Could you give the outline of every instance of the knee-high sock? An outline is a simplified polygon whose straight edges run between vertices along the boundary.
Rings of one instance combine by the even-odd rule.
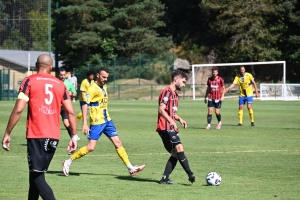
[[[79,114],[78,112],[77,119],[77,123],[82,117],[82,112],[80,112]]]
[[[239,123],[242,124],[243,122],[243,110],[239,110],[238,113]]]
[[[118,155],[122,160],[125,165],[129,168],[133,167],[132,166],[130,162],[127,154],[123,146],[122,147],[116,148],[116,151]]]
[[[252,108],[250,109],[249,110],[249,114],[251,122],[254,122],[254,112]]]
[[[221,114],[216,114],[216,115],[218,122],[218,124],[221,120]]]
[[[178,154],[177,152],[178,159],[181,165],[185,171],[189,176],[193,174],[190,168],[188,160],[185,155],[184,152],[179,152]]]
[[[207,114],[207,123],[210,124],[211,124],[212,116],[212,114]]]
[[[70,126],[69,126],[67,127],[66,128],[68,133],[71,139],[72,135]]]
[[[88,153],[89,153],[86,146],[85,146],[81,148],[75,153],[71,156],[72,161],[74,161],[78,159],[79,159],[84,156]]]
[[[165,179],[169,178],[169,176],[172,172],[176,166],[178,159],[172,156],[168,159],[168,160],[165,167],[165,170],[163,174],[163,179]]]
[[[28,200],[38,200],[40,195],[44,200],[55,200],[54,194],[52,189],[51,188],[47,183],[45,179],[45,173],[43,172],[29,172],[29,182],[30,188],[29,186]]]

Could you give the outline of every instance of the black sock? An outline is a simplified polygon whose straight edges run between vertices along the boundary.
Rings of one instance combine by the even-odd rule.
[[[216,116],[219,123],[221,120],[221,114],[217,115],[216,113]]]
[[[211,124],[212,116],[212,114],[207,114],[207,123],[210,124]]]
[[[171,174],[175,167],[177,163],[177,158],[176,158],[172,156],[171,156],[167,162],[164,173],[163,174],[163,178],[161,179],[168,179],[170,174]]]
[[[30,172],[29,175],[29,181],[30,187],[29,189],[28,200],[38,200],[39,195],[41,196],[43,200],[55,200],[54,194],[51,188],[47,183],[45,180],[45,173],[43,172]]]
[[[69,125],[68,127],[66,127],[68,133],[71,139],[72,135],[71,130]]]
[[[189,176],[193,174],[191,170],[189,165],[188,160],[185,155],[184,152],[179,152],[178,154],[177,152],[178,159],[181,165],[185,171]]]

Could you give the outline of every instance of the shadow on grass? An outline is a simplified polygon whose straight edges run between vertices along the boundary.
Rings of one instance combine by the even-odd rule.
[[[81,173],[71,172],[70,171],[69,176],[73,176],[88,175],[94,175],[92,176],[97,175],[102,175],[104,174],[92,173]],[[65,176],[62,171],[47,171],[47,174],[51,174],[59,176]]]
[[[127,176],[115,176],[116,179],[130,181],[145,182],[156,182],[158,183],[159,181],[151,179],[142,178]]]

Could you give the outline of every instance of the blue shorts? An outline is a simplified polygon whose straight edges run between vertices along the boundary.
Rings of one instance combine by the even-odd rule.
[[[239,105],[245,105],[246,101],[247,103],[248,104],[252,104],[253,102],[253,96],[243,97],[240,96],[239,99]]]
[[[105,122],[107,123],[95,125],[90,125],[90,131],[87,139],[98,140],[101,136],[103,132],[107,137],[111,137],[118,136],[115,126],[112,120],[110,121]]]

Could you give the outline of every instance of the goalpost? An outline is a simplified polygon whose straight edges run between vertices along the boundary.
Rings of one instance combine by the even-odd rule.
[[[191,84],[192,90],[193,100],[196,100],[196,75],[195,68],[210,67],[226,66],[230,66],[255,65],[262,65],[277,64],[281,64],[283,69],[283,71],[282,84],[272,84],[275,85],[282,85],[283,91],[281,94],[285,96],[282,97],[283,100],[287,100],[286,95],[288,94],[286,84],[286,62],[284,61],[270,61],[266,62],[250,62],[232,63],[227,63],[209,64],[196,64],[192,65],[192,86]],[[261,86],[267,86],[265,83],[265,85],[261,84]],[[261,87],[260,90],[261,91],[262,91]],[[280,99],[276,99],[274,100],[278,100]]]

